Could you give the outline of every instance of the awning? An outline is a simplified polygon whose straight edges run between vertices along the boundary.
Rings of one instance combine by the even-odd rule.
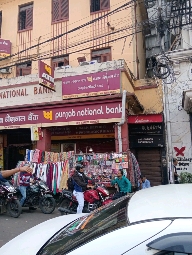
[[[192,90],[187,90],[189,91],[185,91],[183,92],[182,105],[183,109],[189,113],[192,112]]]

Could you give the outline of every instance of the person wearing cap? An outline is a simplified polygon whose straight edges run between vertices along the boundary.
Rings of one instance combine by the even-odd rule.
[[[76,198],[78,202],[77,213],[78,214],[82,213],[84,205],[84,191],[91,185],[88,185],[88,180],[90,180],[84,173],[84,168],[83,166],[78,164],[76,167],[76,171],[75,171],[73,176],[74,188],[73,194]]]

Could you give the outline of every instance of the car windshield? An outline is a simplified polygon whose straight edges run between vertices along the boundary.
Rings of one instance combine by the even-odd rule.
[[[94,239],[99,237],[112,231],[126,226],[128,225],[127,214],[128,203],[132,195],[128,195],[128,196],[115,200],[109,204],[103,207],[101,207],[91,213],[76,220],[71,223],[63,228],[52,237],[41,249],[36,255],[63,255]]]

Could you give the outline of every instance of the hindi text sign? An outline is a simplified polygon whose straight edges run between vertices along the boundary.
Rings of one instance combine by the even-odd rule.
[[[119,70],[108,70],[110,71],[105,71],[101,72],[86,74],[74,76],[64,77],[62,79],[62,93],[63,99],[76,98],[94,96],[112,94],[120,93],[121,85],[121,71]]]

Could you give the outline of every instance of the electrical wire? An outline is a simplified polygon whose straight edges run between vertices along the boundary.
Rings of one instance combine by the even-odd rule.
[[[47,40],[34,45],[29,47],[28,48],[14,54],[12,54],[8,57],[4,58],[3,57],[0,61],[2,61],[9,58],[16,56],[22,53],[34,48],[39,47],[39,46],[44,44],[55,40],[65,35],[67,35],[76,31],[92,24],[96,22],[117,12],[122,11],[120,10],[127,7],[131,4],[135,2],[135,0],[132,0],[124,4],[119,7],[118,7],[112,11],[109,12],[101,16],[83,24],[68,31],[60,34],[54,37]]]

